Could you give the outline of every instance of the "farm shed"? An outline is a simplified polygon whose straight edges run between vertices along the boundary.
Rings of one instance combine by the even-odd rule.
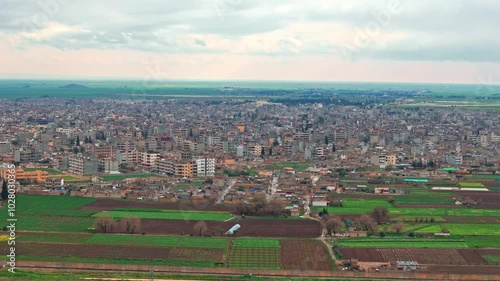
[[[396,264],[398,269],[406,271],[412,270],[416,270],[419,268],[419,264],[417,262],[413,261],[397,261]]]

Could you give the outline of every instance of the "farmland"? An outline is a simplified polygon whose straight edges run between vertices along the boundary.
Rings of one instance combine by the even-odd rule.
[[[305,240],[284,240],[280,242],[281,246],[281,260],[284,269],[292,269],[305,270],[309,269],[320,270],[333,270],[331,259],[323,244],[319,241]]]
[[[431,208],[427,207],[423,208],[416,208],[412,206],[412,208],[400,207],[392,206],[387,200],[367,198],[344,198],[344,207],[327,207],[329,214],[362,214],[370,212],[374,208],[378,206],[386,206],[392,215],[417,216],[473,216],[500,216],[500,210],[486,209],[462,208],[454,207],[456,208]],[[321,211],[323,207],[315,207],[316,210]],[[408,201],[412,199],[404,199]]]
[[[148,219],[191,220],[221,221],[228,220],[233,216],[229,213],[224,212],[206,211],[198,211],[184,210],[180,211],[176,210],[155,210],[127,209],[129,210],[106,211],[93,215],[95,217],[103,216],[105,215],[110,216],[114,218],[118,218],[137,217],[143,219]]]
[[[144,178],[155,177],[159,177],[158,175],[150,174],[135,174],[131,175],[127,174],[121,174],[119,175],[109,175],[103,176],[103,180],[106,181],[120,181],[129,178]]]
[[[385,238],[378,238],[373,239],[367,238],[352,238],[348,239],[338,239],[339,244],[343,247],[351,247],[370,248],[374,247],[387,248],[404,248],[402,247],[411,248],[467,248],[469,247],[465,240],[461,239],[448,239],[444,238],[440,239],[416,238],[397,239]]]
[[[460,187],[471,188],[483,188],[485,187],[484,184],[475,182],[461,182],[459,183]]]
[[[101,234],[96,234],[84,242],[86,244],[97,244],[120,245],[126,246],[127,245],[133,245],[161,247],[175,247],[198,248],[203,248],[224,249],[227,247],[228,239],[219,237],[192,237],[186,236],[182,237],[178,236],[173,236],[129,235]]]
[[[239,268],[266,269],[280,269],[280,242],[276,239],[265,239],[243,238],[238,238],[233,241],[230,246],[228,262],[228,267]]]
[[[417,233],[432,233],[441,232],[442,229],[445,228],[449,230],[451,234],[458,235],[470,235],[475,236],[473,235],[482,236],[500,236],[500,224],[442,224],[440,225],[435,225],[416,230]]]

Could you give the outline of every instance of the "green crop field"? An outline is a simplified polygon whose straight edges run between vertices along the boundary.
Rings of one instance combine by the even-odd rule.
[[[91,198],[82,197],[60,196],[50,196],[28,195],[21,194],[16,197],[16,213],[21,214],[25,211],[30,210],[75,210],[83,206],[92,203],[97,199]],[[5,208],[2,210],[6,210]]]
[[[81,207],[95,201],[95,199],[90,198],[63,196],[44,196],[26,195],[22,194],[17,196],[16,201],[16,217],[18,220],[16,225],[18,230],[45,231],[66,231],[70,232],[81,231],[86,231],[92,224],[94,219],[86,216],[92,215],[92,211],[78,210]],[[0,215],[7,216],[7,208],[0,209]],[[0,227],[2,228],[7,225],[7,221],[0,221]]]
[[[146,259],[142,260],[136,259],[121,259],[99,258],[90,258],[74,257],[56,256],[58,257],[50,256],[22,256],[18,256],[19,259],[33,261],[44,261],[67,262],[89,263],[108,264],[126,264],[160,266],[183,266],[206,267],[214,267],[214,261],[200,261],[178,260],[154,260]]]
[[[447,221],[442,217],[438,216],[424,217],[426,216],[399,216],[395,218],[392,220],[401,221],[415,222],[415,220],[418,220],[419,223],[422,219],[425,222],[429,222],[432,218],[434,221],[435,222],[443,222]]]
[[[279,248],[280,244],[279,239],[265,238],[236,238],[233,243],[233,247],[244,248]]]
[[[441,229],[444,228],[448,229],[450,232],[450,234],[457,235],[467,235],[474,236],[472,235],[487,236],[500,236],[500,224],[443,224],[439,225],[435,225],[423,228],[415,231],[415,232],[420,233],[437,233],[441,232]]]
[[[397,204],[438,204],[449,205],[453,205],[453,201],[452,203],[451,198],[450,199],[444,198],[424,197],[418,197],[414,196],[416,197],[397,197],[395,200]]]
[[[106,181],[119,181],[124,180],[128,178],[144,178],[155,177],[159,177],[158,175],[150,174],[135,174],[133,175],[121,174],[119,175],[109,175],[103,176],[103,180]]]
[[[473,182],[461,182],[459,183],[460,187],[469,188],[482,188],[486,187],[481,183]]]
[[[472,175],[464,177],[467,179],[481,179],[490,180],[494,180],[498,178],[500,178],[500,174],[474,174]]]
[[[500,248],[500,236],[466,236],[465,239],[470,248]]]
[[[470,246],[462,239],[451,239],[441,238],[437,239],[419,238],[396,239],[388,238],[379,238],[375,239],[369,238],[350,238],[346,239],[338,239],[338,243],[343,247],[362,247],[369,248],[373,247],[388,248],[467,248]]]
[[[85,243],[94,244],[121,245],[153,246],[158,247],[174,247],[197,248],[208,248],[225,249],[229,240],[228,238],[220,237],[192,237],[170,236],[133,235],[100,234],[96,234],[89,239],[85,241]]]
[[[41,216],[21,215],[17,215],[17,222],[16,226],[17,230],[40,231],[50,231],[73,232],[82,232],[86,231],[90,227],[91,227],[95,220],[94,218],[85,217],[65,216]],[[6,226],[6,223],[0,223],[0,227]]]
[[[17,234],[16,239],[23,242],[25,241],[28,242],[63,243],[84,243],[94,235],[90,233],[71,233],[65,232],[58,233],[50,232],[52,233],[30,232],[23,232]]]
[[[482,257],[487,260],[489,264],[500,264],[500,256],[499,256],[486,255]]]
[[[217,221],[224,221],[230,219],[233,215],[227,212],[206,211],[166,210],[143,210],[139,209],[135,210],[131,209],[121,211],[120,210],[114,211],[106,211],[98,213],[93,215],[93,217],[97,217],[106,215],[115,218],[137,217],[143,219],[160,219],[183,220],[194,220]]]
[[[229,254],[229,259],[228,266],[234,268],[264,269],[280,269],[280,239],[264,238],[236,238],[233,242]]]
[[[352,198],[344,198],[344,207],[327,207],[329,214],[363,214],[368,213],[376,207],[379,206],[383,206],[387,207],[391,215],[418,216],[428,217],[433,216],[500,216],[500,209],[485,209],[461,208],[413,208],[395,207],[388,203],[388,201],[381,199],[372,199],[368,198],[364,199]],[[314,210],[321,211],[324,207],[313,207]]]

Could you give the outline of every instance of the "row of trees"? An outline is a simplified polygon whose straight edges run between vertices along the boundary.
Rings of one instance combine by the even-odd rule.
[[[94,223],[95,229],[96,227],[96,232],[107,233],[125,233],[129,234],[140,233],[142,227],[140,218],[136,217],[126,218],[122,218],[115,222],[112,217],[107,215],[104,215],[97,218]]]
[[[247,203],[241,203],[235,207],[235,213],[238,215],[263,216],[275,216],[290,215],[285,208],[285,204],[282,203],[275,200],[268,201],[264,194],[257,194]]]
[[[334,235],[338,233],[342,233],[346,229],[353,227],[356,229],[365,231],[370,232],[375,232],[378,226],[389,222],[390,218],[388,208],[383,206],[375,207],[369,214],[364,214],[359,217],[353,222],[348,219],[343,220],[338,216],[322,212],[321,218],[324,225],[328,233]],[[391,227],[394,232],[399,233],[404,230],[404,223],[399,221],[392,224],[391,223]]]

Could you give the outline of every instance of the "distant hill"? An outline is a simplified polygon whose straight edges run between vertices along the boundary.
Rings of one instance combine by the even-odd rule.
[[[62,88],[77,89],[84,89],[88,88],[88,87],[78,84],[69,84],[67,85],[59,87]]]

